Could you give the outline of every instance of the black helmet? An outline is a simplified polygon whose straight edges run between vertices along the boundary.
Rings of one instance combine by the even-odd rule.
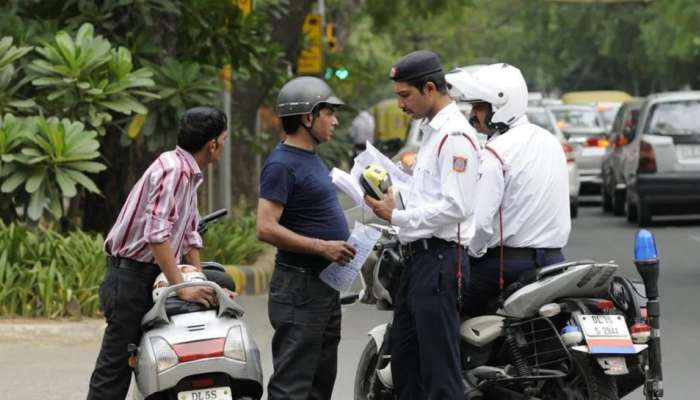
[[[344,102],[335,96],[329,86],[322,80],[316,77],[302,76],[293,79],[286,83],[281,89],[278,95],[277,104],[277,114],[281,117],[306,114],[311,113],[318,104],[324,103],[336,106],[344,105]]]

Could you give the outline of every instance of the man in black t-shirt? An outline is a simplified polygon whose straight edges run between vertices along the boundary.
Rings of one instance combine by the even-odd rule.
[[[327,168],[315,151],[316,145],[329,141],[337,122],[333,109],[344,103],[335,97],[325,82],[315,77],[298,77],[286,83],[278,95],[277,110],[287,137],[270,154],[262,170],[257,215],[257,237],[277,247],[275,268],[270,284],[268,311],[271,323],[275,331],[272,342],[272,350],[274,371],[268,386],[269,399],[302,400],[331,398],[337,370],[337,351],[340,338],[341,317],[339,293],[319,279],[318,275],[330,262],[347,263],[355,256],[355,250],[347,241],[350,232]]]

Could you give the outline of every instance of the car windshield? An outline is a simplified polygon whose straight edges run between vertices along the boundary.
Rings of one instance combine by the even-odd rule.
[[[554,126],[552,125],[552,121],[548,114],[544,111],[527,111],[527,117],[530,122],[541,127],[550,132],[554,132],[555,130]]]
[[[608,126],[612,125],[615,119],[617,112],[621,105],[609,105],[611,106],[599,107],[599,112],[603,119],[605,124]]]
[[[683,135],[700,134],[700,121],[697,117],[700,113],[700,100],[694,100],[692,101],[684,101],[660,103],[654,106],[651,111],[651,117],[649,118],[646,131],[653,134],[664,135]]]
[[[597,111],[591,107],[590,109],[584,108],[560,108],[551,110],[555,117],[561,129],[572,128],[599,128],[601,127]]]

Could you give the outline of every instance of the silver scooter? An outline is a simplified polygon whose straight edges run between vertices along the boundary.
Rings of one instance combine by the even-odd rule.
[[[245,323],[241,318],[244,313],[243,308],[216,283],[208,281],[182,283],[165,288],[151,309],[142,319],[143,336],[138,347],[130,346],[130,363],[134,364],[137,387],[134,399],[205,400],[261,399],[263,391],[263,382],[259,348],[249,333]],[[184,302],[176,296],[168,296],[179,289],[191,286],[207,286],[213,289],[218,299],[218,305],[210,308],[198,304]],[[221,210],[201,218],[200,232],[206,231],[207,224],[225,215],[227,210]],[[203,269],[225,270],[221,265],[214,263],[202,263]]]

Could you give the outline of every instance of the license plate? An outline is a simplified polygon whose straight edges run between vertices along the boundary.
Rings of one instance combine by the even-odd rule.
[[[696,145],[676,145],[676,152],[679,160],[688,161],[700,161],[700,146]]]
[[[195,390],[179,392],[178,395],[178,400],[232,400],[232,396],[231,391],[229,387],[213,387],[215,388],[210,388]]]
[[[624,317],[617,315],[579,315],[578,320],[591,353],[596,354],[632,354],[636,352],[630,336]]]
[[[581,155],[584,156],[603,156],[605,153],[605,148],[603,147],[584,147],[583,149],[582,147]]]

